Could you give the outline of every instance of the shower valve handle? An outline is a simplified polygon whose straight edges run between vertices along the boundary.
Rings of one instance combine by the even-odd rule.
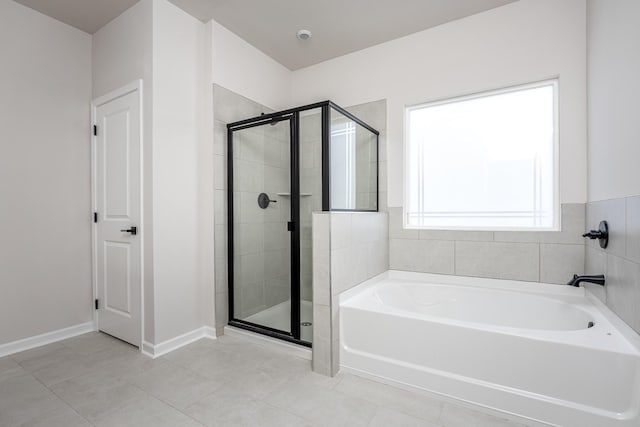
[[[266,209],[269,205],[271,203],[277,203],[277,200],[271,200],[268,195],[269,194],[264,193],[260,193],[258,197],[258,204],[261,209]]]
[[[587,237],[592,240],[601,238],[606,234],[598,230],[592,230],[588,232],[583,234],[582,237]]]
[[[583,234],[582,237],[586,237],[593,240],[598,239],[599,241],[600,247],[605,248],[607,247],[609,238],[608,225],[606,221],[600,221],[598,230],[591,230],[588,232]]]

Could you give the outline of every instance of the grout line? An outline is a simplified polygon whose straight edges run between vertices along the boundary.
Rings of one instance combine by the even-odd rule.
[[[94,426],[95,426],[92,422],[77,411],[76,408],[60,396],[53,390],[39,379],[32,374],[28,374],[33,378],[49,391],[49,392],[55,396],[63,403],[67,406],[81,418],[86,421],[89,425]],[[68,380],[70,380],[79,377],[83,375],[79,375],[77,376]]]
[[[194,402],[191,403],[184,408],[184,410],[176,407],[172,404],[164,399],[144,389],[137,385],[132,383],[125,379],[125,382],[131,386],[139,390],[153,399],[155,399],[171,408],[202,426],[205,425],[184,411],[189,407],[211,395],[220,389],[222,385],[212,392]],[[192,372],[189,368],[185,368],[191,372]]]
[[[453,242],[453,272],[455,276],[457,273],[457,266],[456,262],[457,254],[457,243],[458,243],[455,239]]]
[[[541,282],[542,261],[541,256],[541,248],[542,244],[540,243],[538,243],[538,273],[537,282]]]

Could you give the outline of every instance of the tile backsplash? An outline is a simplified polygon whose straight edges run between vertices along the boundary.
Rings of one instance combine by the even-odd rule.
[[[586,225],[588,229],[597,229],[599,222],[603,220],[607,221],[609,229],[609,246],[605,249],[600,248],[597,240],[590,240],[586,242],[585,257],[585,274],[605,274],[606,284],[604,288],[594,285],[585,285],[624,321],[636,331],[640,333],[640,196],[635,196],[592,202],[588,203],[586,207]]]
[[[582,274],[584,269],[584,242],[581,236],[585,229],[585,204],[562,204],[562,231],[552,232],[472,231],[422,230],[403,229],[402,220],[402,208],[389,207],[390,269],[432,273],[544,282],[560,284],[566,283],[574,274]]]

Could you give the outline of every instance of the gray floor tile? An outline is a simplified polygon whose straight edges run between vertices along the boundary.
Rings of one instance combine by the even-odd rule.
[[[35,421],[64,408],[66,404],[34,378],[29,375],[23,375],[0,381],[0,426],[6,427],[19,425]]]
[[[465,407],[454,405],[449,403],[445,403],[441,415],[439,422],[443,427],[525,427],[525,425],[501,418],[475,411]]]
[[[56,394],[71,406],[81,415],[92,423],[97,423],[109,417],[111,413],[115,412],[128,405],[138,401],[147,395],[145,392],[134,386],[120,382],[112,383],[93,383],[92,381],[98,378],[79,377],[53,387]]]
[[[223,383],[214,381],[197,374],[192,371],[177,365],[170,362],[157,365],[148,370],[129,379],[130,382],[151,395],[165,402],[178,409],[182,409],[212,393],[223,385]]]
[[[169,427],[183,427],[200,426],[202,425],[191,418],[159,400],[147,395],[144,395],[125,404],[117,409],[110,411],[98,421],[94,423],[96,427]]]
[[[129,351],[125,354],[114,356],[109,360],[98,363],[96,369],[100,371],[113,376],[126,377],[137,375],[150,369],[153,367],[166,362],[163,358],[153,359],[141,354],[136,348],[132,351]]]
[[[26,372],[19,364],[9,357],[0,358],[0,381],[17,376],[25,374]]]
[[[133,346],[103,333],[96,332],[89,333],[65,340],[60,342],[63,346],[70,349],[74,352],[80,354],[87,355],[113,349],[117,347],[123,347],[131,349],[136,349]]]
[[[305,384],[293,380],[283,385],[265,399],[267,403],[293,413],[315,424],[329,426],[366,426],[372,419],[377,408],[374,404],[366,400],[346,395],[333,390],[329,390],[322,387]]]
[[[435,422],[439,419],[442,408],[441,402],[421,395],[387,385],[351,375],[347,375],[336,387],[336,390],[348,395],[365,399],[371,402],[426,421]]]
[[[40,381],[46,386],[48,386],[79,376],[92,372],[92,368],[89,364],[85,356],[75,354],[71,354],[63,358],[58,359],[32,372],[32,375]]]
[[[40,415],[26,422],[20,424],[21,427],[89,427],[92,425],[71,408],[67,406],[60,406],[60,408],[56,409],[51,412]]]
[[[209,356],[211,352],[219,349],[218,340],[211,340],[203,339],[164,355],[161,359],[168,360],[184,367],[190,367],[196,361]]]
[[[109,396],[115,396],[114,403],[126,398],[126,390],[121,390],[128,387],[138,394],[140,390],[127,384],[124,378],[112,374],[107,372],[98,371],[93,372],[61,382],[49,387],[56,395],[90,419],[97,419],[96,413],[99,412],[99,408],[109,408],[112,404],[112,400]],[[91,410],[92,406],[97,409]]]
[[[186,408],[185,412],[195,419],[207,426],[254,426],[293,427],[310,425],[301,418],[284,410],[274,407],[263,402],[252,398],[248,395],[232,387],[220,390],[200,401]]]
[[[32,372],[53,363],[60,361],[74,354],[75,353],[71,350],[58,343],[48,345],[11,355],[11,358],[22,366],[27,371]]]
[[[438,425],[425,420],[410,416],[392,409],[381,407],[379,407],[369,425],[369,427],[387,427],[391,426],[396,427],[438,427]]]

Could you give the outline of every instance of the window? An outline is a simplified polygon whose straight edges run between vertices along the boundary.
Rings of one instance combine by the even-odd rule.
[[[331,169],[331,178],[330,183],[331,193],[331,205],[341,209],[356,209],[356,131],[355,122],[351,121],[342,121],[344,122],[333,123],[331,127],[330,143]]]
[[[512,230],[559,230],[557,99],[557,79],[414,106],[406,108],[405,199],[405,225],[410,228]]]

